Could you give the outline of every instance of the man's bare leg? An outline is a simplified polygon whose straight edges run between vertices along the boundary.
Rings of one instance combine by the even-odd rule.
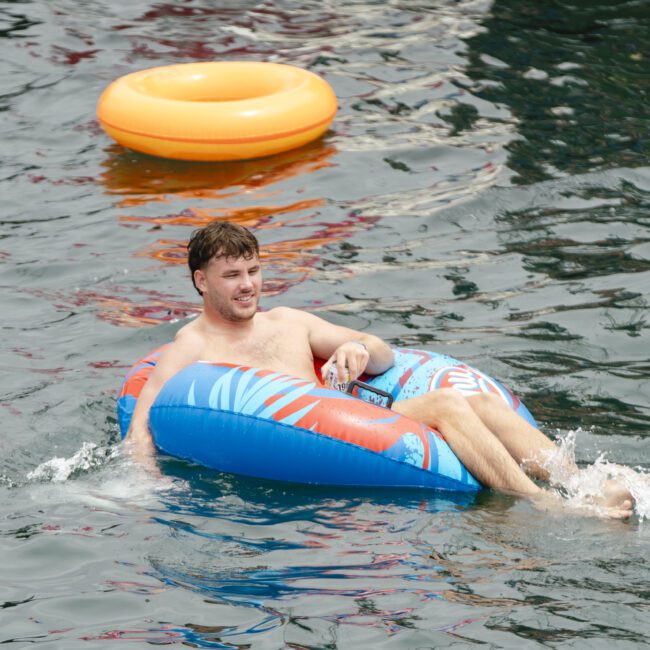
[[[548,459],[558,451],[558,447],[544,434],[511,409],[499,396],[486,393],[481,393],[466,398],[472,408],[486,426],[502,443],[515,460],[529,476],[545,481],[549,481]],[[578,468],[572,463],[566,470],[570,473],[577,472]]]
[[[497,395],[486,393],[467,397],[467,401],[485,425],[503,444],[508,451],[528,475],[546,481],[550,480],[548,462],[558,451],[558,447],[546,436],[514,411]],[[622,508],[630,511],[634,503],[633,497],[628,489],[618,481],[610,480],[605,483],[602,498],[596,499],[596,504],[608,508]],[[580,474],[580,470],[572,459],[561,458],[563,473],[567,476]]]
[[[542,466],[544,452],[555,451],[556,447],[546,436],[526,422],[504,404],[496,407],[496,416],[488,407],[487,400],[474,400],[473,404],[454,389],[441,389],[417,397],[393,403],[393,410],[439,430],[455,454],[483,486],[501,491],[551,499],[551,495],[535,484],[519,465],[520,460],[540,459],[529,464],[533,476],[548,477],[548,473]],[[617,486],[612,486],[599,505],[604,508],[608,516],[622,518],[630,516],[633,502],[630,495],[621,493]],[[517,439],[517,434],[526,440],[522,442]],[[474,410],[474,403],[482,403]],[[522,423],[528,427],[522,429]],[[482,419],[484,414],[487,422]]]
[[[541,490],[524,472],[500,440],[489,430],[464,397],[454,389],[442,389],[419,396],[395,402],[392,407],[395,411],[439,430],[455,454],[482,485],[502,491],[530,495],[537,495]]]

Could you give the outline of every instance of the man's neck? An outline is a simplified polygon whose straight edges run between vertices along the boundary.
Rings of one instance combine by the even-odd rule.
[[[236,337],[244,337],[252,333],[254,328],[254,324],[258,316],[257,312],[252,318],[245,320],[237,320],[235,321],[226,319],[208,308],[204,307],[203,315],[209,327],[227,336]]]

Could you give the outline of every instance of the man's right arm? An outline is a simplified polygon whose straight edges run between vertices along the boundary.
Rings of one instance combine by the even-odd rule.
[[[155,367],[144,386],[138,398],[125,439],[128,448],[135,460],[140,462],[146,466],[150,466],[155,450],[149,427],[149,413],[152,405],[161,389],[166,382],[183,368],[199,359],[202,347],[200,339],[196,334],[179,332],[173,344],[162,353]]]

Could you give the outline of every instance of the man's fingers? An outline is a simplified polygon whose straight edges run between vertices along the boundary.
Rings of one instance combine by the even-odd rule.
[[[348,359],[349,380],[352,380],[357,378],[360,374],[359,369],[359,365],[356,358],[352,357]]]
[[[355,379],[362,374],[365,369],[369,359],[369,355],[364,347],[356,344],[351,345],[347,343],[338,348],[335,352],[326,362],[321,369],[322,378],[326,381],[327,377],[333,366],[336,367],[337,382],[342,383]]]
[[[363,373],[369,361],[369,353],[363,348],[361,346],[355,345],[353,354],[350,355],[349,360],[349,364],[351,379],[355,379]]]
[[[334,360],[331,356],[323,365],[321,368],[321,376],[323,380],[325,380]]]
[[[338,381],[342,383],[347,380],[346,374],[347,375],[346,369],[347,367],[347,360],[344,350],[339,349],[336,354],[336,363],[337,369]]]

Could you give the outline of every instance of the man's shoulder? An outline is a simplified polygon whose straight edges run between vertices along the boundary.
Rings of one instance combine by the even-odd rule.
[[[306,312],[297,309],[284,306],[278,306],[264,313],[266,317],[272,320],[277,320],[299,322],[304,319]]]
[[[175,336],[174,343],[175,347],[192,348],[201,347],[205,342],[206,337],[201,329],[200,316],[191,321],[178,330]]]

